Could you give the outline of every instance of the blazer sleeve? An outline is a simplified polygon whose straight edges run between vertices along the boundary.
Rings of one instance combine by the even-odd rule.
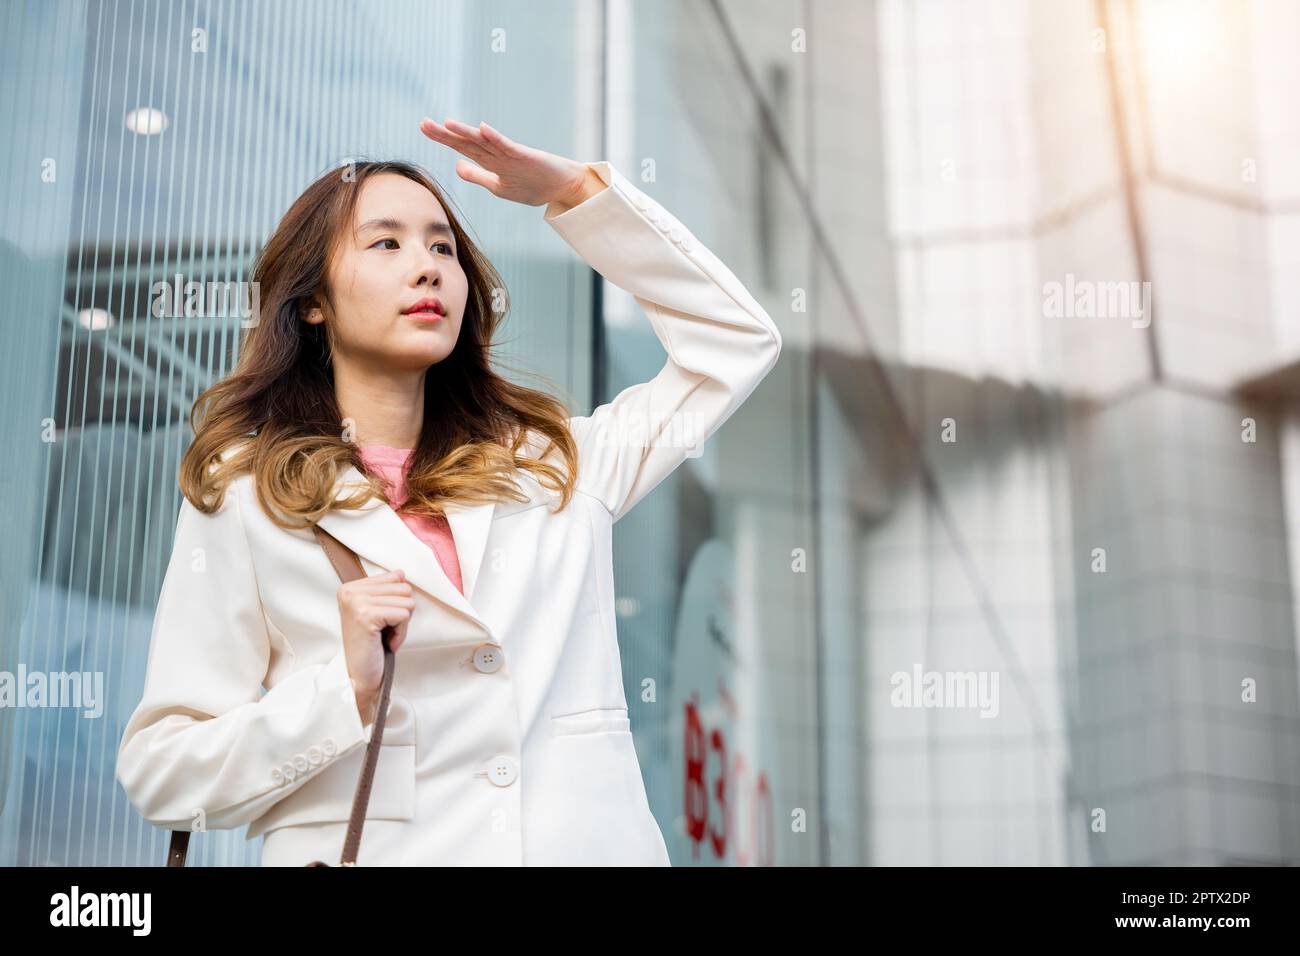
[[[183,499],[153,623],[143,697],[129,719],[118,749],[116,775],[132,804],[151,823],[173,829],[232,829],[249,823],[354,748],[367,742],[374,724],[362,724],[342,647],[328,662],[301,665],[261,695],[270,657],[270,638],[242,520],[239,481],[228,486],[221,508],[208,515]]]
[[[607,162],[587,163],[608,187],[562,213],[554,202],[547,207],[543,219],[592,267],[608,281],[634,295],[667,353],[666,364],[652,380],[628,387],[589,415],[569,419],[579,452],[579,487],[601,500],[616,522],[719,428],[749,396],[778,360],[783,341],[772,319],[732,272],[679,222]]]

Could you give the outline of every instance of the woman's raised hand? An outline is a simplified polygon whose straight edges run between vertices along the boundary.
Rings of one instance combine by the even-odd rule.
[[[454,169],[465,180],[482,186],[498,197],[533,206],[559,202],[565,205],[577,205],[596,188],[604,185],[586,164],[512,141],[484,122],[475,128],[447,118],[444,126],[427,117],[421,121],[420,129],[430,139],[456,150],[474,162],[459,159]]]

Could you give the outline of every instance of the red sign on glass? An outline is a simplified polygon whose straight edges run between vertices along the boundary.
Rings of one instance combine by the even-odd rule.
[[[738,866],[774,866],[774,820],[771,795],[766,773],[760,770],[751,786],[747,761],[739,749],[729,757],[725,733],[722,727],[706,728],[701,719],[697,693],[685,703],[683,751],[685,766],[684,803],[687,833],[692,845],[694,859],[699,860],[702,846],[707,846],[716,861],[729,861]]]

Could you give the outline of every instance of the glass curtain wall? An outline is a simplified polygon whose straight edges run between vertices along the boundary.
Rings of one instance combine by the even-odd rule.
[[[96,709],[0,707],[0,865],[162,865],[167,834],[142,821],[114,779],[115,749],[142,687],[152,616],[179,509],[176,468],[191,436],[186,419],[195,396],[231,368],[246,309],[210,297],[185,308],[189,283],[235,287],[247,280],[254,254],[293,199],[318,175],[358,158],[405,158],[425,165],[445,188],[507,282],[512,302],[501,349],[505,372],[547,385],[580,413],[590,404],[593,323],[590,273],[541,220],[540,211],[499,201],[454,174],[455,155],[418,132],[421,116],[484,119],[541,148],[593,158],[590,58],[579,56],[591,15],[574,5],[287,0],[276,2],[61,1],[9,4],[3,56],[6,189],[0,250],[7,309],[0,375],[9,411],[0,424],[13,466],[2,474],[15,509],[0,551],[4,621],[0,669],[13,674],[67,672],[93,680]],[[208,831],[190,848],[193,865],[257,864],[261,849],[240,831]]]

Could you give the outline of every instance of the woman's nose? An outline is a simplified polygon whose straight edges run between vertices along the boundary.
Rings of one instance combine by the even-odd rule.
[[[417,268],[419,277],[428,279],[431,283],[436,284],[441,275],[440,265],[435,255],[431,253],[426,253],[424,259],[417,264]]]

